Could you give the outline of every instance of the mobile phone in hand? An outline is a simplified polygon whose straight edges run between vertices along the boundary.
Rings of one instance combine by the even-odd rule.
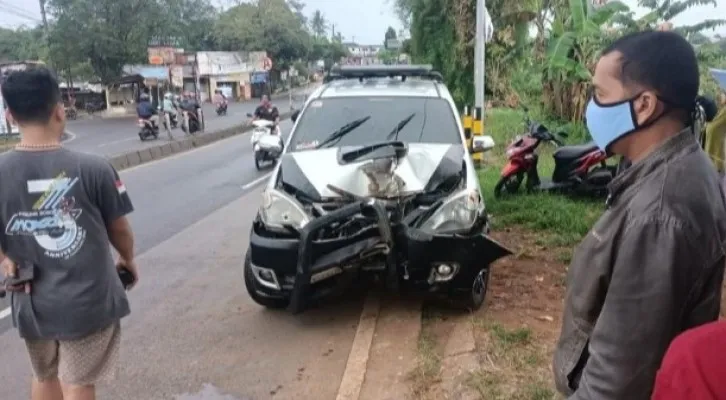
[[[122,267],[118,269],[118,274],[124,289],[129,289],[135,282],[135,278],[132,272],[127,269],[123,267]]]

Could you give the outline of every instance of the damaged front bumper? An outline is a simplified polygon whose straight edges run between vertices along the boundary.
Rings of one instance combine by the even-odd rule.
[[[470,290],[471,283],[480,270],[496,260],[512,253],[486,235],[486,221],[482,221],[473,230],[443,234],[431,234],[417,228],[413,218],[405,218],[398,222],[392,221],[389,212],[383,204],[375,201],[359,201],[341,207],[311,221],[294,235],[278,235],[268,231],[259,220],[254,223],[250,238],[250,258],[259,293],[265,297],[289,299],[289,311],[298,312],[304,310],[306,302],[310,299],[327,295],[338,286],[330,283],[345,276],[352,276],[354,271],[374,271],[384,276],[387,286],[397,290],[401,281],[426,290]],[[319,232],[334,223],[347,221],[362,213],[373,223],[348,236],[333,238],[322,238]]]

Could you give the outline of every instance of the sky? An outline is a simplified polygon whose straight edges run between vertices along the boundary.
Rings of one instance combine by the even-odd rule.
[[[304,11],[309,17],[316,10],[320,10],[332,26],[334,24],[336,32],[341,32],[346,41],[354,41],[360,44],[382,44],[386,29],[391,25],[397,31],[403,27],[395,15],[393,7],[393,0],[302,0],[306,5]],[[0,0],[0,27],[17,27],[23,24],[32,25],[40,21],[40,15],[38,2],[34,0]],[[688,24],[693,24],[708,18],[726,18],[726,0],[717,0],[718,7],[704,6],[686,11],[673,21],[675,25]],[[638,10],[636,6],[638,0],[625,0],[623,1],[641,15],[643,10]],[[717,32],[726,36],[726,27],[721,27]],[[213,0],[219,4],[231,2],[230,0]],[[715,32],[704,32],[709,35]],[[22,17],[16,14],[24,14]]]

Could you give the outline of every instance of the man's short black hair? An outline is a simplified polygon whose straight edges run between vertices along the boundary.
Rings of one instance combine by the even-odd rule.
[[[680,34],[670,31],[645,31],[626,35],[618,39],[602,52],[603,56],[616,51],[622,54],[621,63],[620,79],[623,84],[635,83],[656,92],[662,101],[673,107],[679,108],[691,112],[694,108],[700,85],[698,64],[693,46]]]
[[[51,71],[44,67],[31,67],[27,70],[12,72],[0,82],[1,89],[3,98],[14,119],[20,124],[29,123],[37,123],[44,124],[49,121],[55,108],[62,99],[58,82]]]

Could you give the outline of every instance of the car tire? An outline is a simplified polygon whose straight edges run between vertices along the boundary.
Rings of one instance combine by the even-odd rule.
[[[505,192],[508,194],[516,194],[519,190],[520,187],[524,179],[524,172],[518,172],[517,174],[506,177],[501,178],[495,186],[494,191],[495,198],[500,198]]]
[[[490,269],[487,265],[487,267],[480,269],[474,277],[468,290],[462,291],[454,295],[452,299],[457,307],[468,310],[473,311],[479,310],[484,304],[488,290],[490,273]]]
[[[260,157],[259,158],[257,151],[254,156],[254,158],[255,166],[258,171],[262,169]]]
[[[270,298],[262,296],[257,292],[257,285],[251,266],[251,252],[248,250],[245,257],[244,264],[244,278],[246,290],[254,302],[264,307],[272,309],[285,309],[289,304],[289,299],[284,299]]]

